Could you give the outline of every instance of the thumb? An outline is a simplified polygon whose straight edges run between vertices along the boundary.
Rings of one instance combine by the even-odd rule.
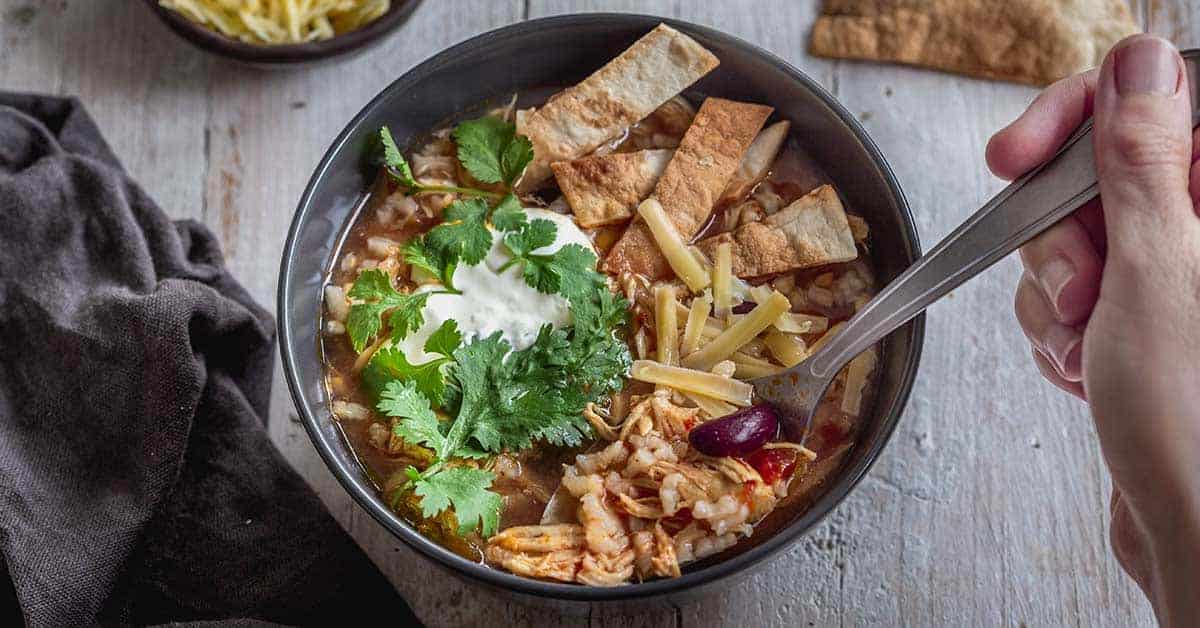
[[[1188,188],[1191,158],[1191,107],[1184,63],[1174,46],[1165,40],[1147,35],[1136,35],[1121,42],[1108,54],[1102,66],[1095,99],[1094,132],[1097,171],[1106,224],[1110,261],[1117,264],[1128,261],[1139,267],[1156,260],[1146,258],[1164,249],[1163,242],[1187,240],[1188,233],[1198,227]]]

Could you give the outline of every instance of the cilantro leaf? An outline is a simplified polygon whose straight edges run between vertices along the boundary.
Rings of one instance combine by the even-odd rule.
[[[439,252],[443,259],[460,259],[468,265],[479,264],[490,250],[492,245],[492,234],[485,222],[489,208],[487,203],[481,199],[457,200],[444,210],[443,217],[445,222],[430,230],[425,236],[425,245]]]
[[[373,354],[362,374],[364,387],[374,398],[381,399],[388,385],[396,381],[412,382],[418,393],[424,396],[436,407],[445,407],[448,395],[446,378],[443,367],[451,360],[447,357],[438,358],[416,365],[409,363],[403,351],[395,347],[383,347]]]
[[[406,263],[423,270],[436,277],[448,291],[458,293],[453,284],[453,275],[458,263],[452,256],[448,257],[445,252],[435,249],[428,244],[425,235],[410,240],[401,246],[401,254]]]
[[[361,272],[349,291],[348,296],[352,298],[365,299],[382,298],[395,292],[391,282],[391,278],[384,271],[377,269],[371,269]]]
[[[456,349],[461,345],[462,335],[458,329],[456,320],[446,320],[442,324],[427,340],[423,347],[426,352],[431,353],[437,353],[448,357],[451,357]]]
[[[502,231],[518,231],[527,224],[527,217],[518,199],[513,194],[509,194],[499,203],[492,213],[492,222],[496,229]]]
[[[528,137],[516,135],[503,150],[500,161],[502,170],[505,174],[506,182],[511,185],[522,175],[526,167],[532,160],[534,156],[534,151],[532,143]]]
[[[493,116],[461,122],[455,129],[453,135],[458,148],[457,155],[464,168],[478,181],[490,184],[503,183],[509,186],[519,177],[533,157],[532,145],[527,138],[515,135],[515,125]]]
[[[476,433],[481,422],[486,423],[492,416],[492,406],[495,400],[493,384],[499,380],[505,357],[512,348],[499,331],[487,337],[478,339],[454,351],[455,366],[451,371],[463,394],[458,415],[446,438],[457,446],[465,444],[473,436],[486,451],[499,451],[500,443],[491,437],[485,425],[482,438]]]
[[[465,535],[477,529],[485,539],[497,532],[502,501],[499,495],[488,490],[495,476],[487,471],[465,467],[452,467],[442,469],[415,482],[415,493],[421,497],[422,514],[426,517],[433,517],[450,507],[454,508],[455,517],[458,523],[458,534]]]
[[[527,223],[520,230],[507,232],[504,237],[504,243],[514,257],[525,258],[537,249],[553,244],[557,233],[557,227],[552,221],[545,219],[536,219]]]
[[[424,323],[424,316],[423,311],[431,294],[430,292],[419,292],[406,295],[399,295],[402,299],[393,309],[388,319],[391,330],[391,338],[397,342],[403,340],[409,333],[421,327]]]
[[[369,343],[373,341],[378,334],[382,326],[381,317],[387,309],[387,305],[376,303],[352,304],[346,323],[346,328],[355,351],[361,353]]]
[[[552,294],[559,292],[561,281],[559,276],[549,266],[546,259],[539,259],[535,258],[526,260],[523,271],[524,279],[528,285],[543,293]]]
[[[406,263],[423,270],[436,277],[442,277],[445,266],[445,262],[436,251],[427,246],[424,237],[416,237],[401,245],[400,252],[402,257]]]
[[[551,270],[559,277],[560,283],[558,291],[571,302],[591,297],[602,290],[606,290],[604,276],[596,271],[597,258],[591,251],[579,244],[569,244],[556,251],[549,263]]]
[[[427,446],[435,452],[440,459],[448,455],[446,439],[441,432],[439,420],[431,408],[429,400],[417,390],[416,384],[411,381],[392,380],[385,387],[376,408],[385,415],[399,419],[392,423],[392,432],[409,443]]]
[[[384,152],[384,161],[389,175],[405,188],[415,189],[420,187],[413,176],[411,169],[395,142],[387,126],[380,127],[379,136]]]
[[[362,302],[352,304],[346,326],[355,350],[360,353],[378,334],[382,327],[382,318],[391,310],[388,320],[393,339],[402,339],[411,331],[423,324],[423,309],[431,293],[401,293],[392,286],[390,277],[382,271],[375,268],[361,272],[347,295]]]

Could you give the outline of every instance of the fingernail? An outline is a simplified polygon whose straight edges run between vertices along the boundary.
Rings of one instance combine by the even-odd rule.
[[[1115,52],[1115,83],[1119,94],[1156,94],[1168,96],[1173,94],[1177,91],[1180,79],[1180,71],[1176,51],[1172,45],[1160,38],[1147,36],[1137,38]]]
[[[1043,264],[1037,271],[1038,282],[1052,306],[1060,320],[1062,314],[1059,303],[1059,299],[1066,286],[1075,275],[1075,269],[1071,263],[1060,257],[1055,257]]]
[[[1057,367],[1061,375],[1069,381],[1077,382],[1082,380],[1082,335],[1074,329],[1063,325],[1053,324],[1046,331],[1043,338],[1046,352]]]

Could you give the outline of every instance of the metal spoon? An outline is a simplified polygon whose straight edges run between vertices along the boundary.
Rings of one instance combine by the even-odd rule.
[[[752,380],[757,398],[775,407],[786,435],[796,442],[804,442],[817,405],[837,374],[849,361],[930,306],[935,301],[1004,257],[1099,194],[1094,162],[1092,124],[1090,118],[1070,137],[1055,156],[1008,186],[888,285],[851,318],[821,349],[798,365],[778,374]],[[1183,51],[1193,111],[1193,127],[1200,123],[1200,50]]]

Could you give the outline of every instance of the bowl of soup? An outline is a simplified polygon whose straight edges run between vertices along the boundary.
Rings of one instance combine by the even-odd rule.
[[[302,198],[285,245],[279,291],[279,326],[285,374],[300,415],[318,451],[347,491],[382,525],[427,558],[472,581],[531,598],[591,602],[684,598],[761,563],[808,531],[847,496],[881,452],[903,411],[919,362],[924,320],[919,317],[855,359],[835,380],[805,435],[782,433],[772,407],[756,402],[750,380],[783,371],[810,356],[883,286],[920,255],[908,204],[882,155],[850,114],[814,81],[773,55],[712,29],[647,16],[594,14],[539,19],[480,35],[425,61],[387,87],[350,122],[322,159]]]

